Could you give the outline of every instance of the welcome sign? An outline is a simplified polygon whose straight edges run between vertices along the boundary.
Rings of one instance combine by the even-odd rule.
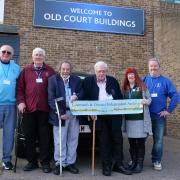
[[[33,26],[40,27],[54,28],[65,29],[69,29],[100,32],[121,33],[126,34],[143,35],[144,33],[144,11],[143,9],[123,7],[119,7],[103,5],[87,3],[70,2],[66,1],[54,0],[34,0]]]

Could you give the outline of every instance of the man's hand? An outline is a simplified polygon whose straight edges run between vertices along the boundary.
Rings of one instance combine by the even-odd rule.
[[[69,118],[70,117],[66,114],[62,114],[64,115],[61,115],[61,119],[64,120],[68,120]]]
[[[71,102],[76,101],[78,98],[76,94],[73,94],[70,99]]]
[[[144,105],[148,105],[148,100],[144,98],[145,99],[142,99],[141,103]]]
[[[26,108],[26,107],[25,103],[20,103],[18,106],[19,111],[23,114]]]
[[[89,119],[88,117],[89,122],[91,120],[95,121],[93,120],[97,120],[97,116],[96,115],[92,115],[89,117],[88,115]]]
[[[171,114],[167,111],[165,110],[163,111],[162,111],[159,113],[160,117],[164,117],[164,118],[168,116],[169,115]]]

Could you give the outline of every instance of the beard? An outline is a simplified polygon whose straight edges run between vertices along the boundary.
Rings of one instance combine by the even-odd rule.
[[[62,80],[66,80],[69,79],[70,75],[62,75],[60,76],[64,79]]]

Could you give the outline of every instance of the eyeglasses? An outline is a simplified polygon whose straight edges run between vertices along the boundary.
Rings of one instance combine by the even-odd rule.
[[[4,50],[3,49],[2,54],[6,54],[10,55],[13,54],[9,51]]]

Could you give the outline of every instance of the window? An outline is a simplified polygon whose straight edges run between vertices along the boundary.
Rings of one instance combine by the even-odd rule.
[[[161,0],[162,2],[173,3],[177,3],[178,4],[179,3],[180,5],[180,0]]]

